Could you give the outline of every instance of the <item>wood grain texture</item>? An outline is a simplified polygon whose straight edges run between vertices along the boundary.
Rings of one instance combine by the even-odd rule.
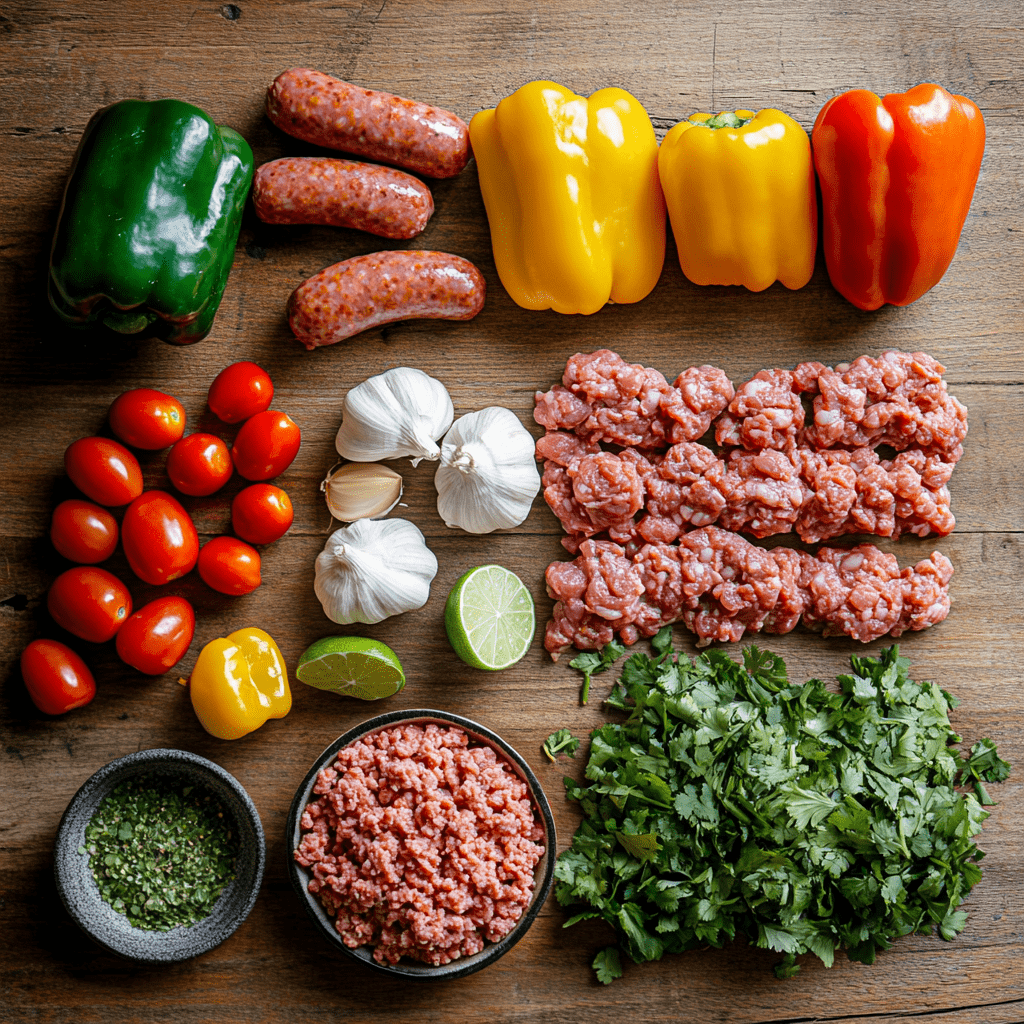
[[[1024,96],[1024,20],[1018,4],[772,2],[514,3],[510,0],[191,3],[11,0],[0,13],[0,150],[5,186],[0,192],[0,384],[5,412],[0,425],[0,1020],[21,1022],[387,1020],[541,1021],[888,1022],[920,1017],[948,1024],[1007,1024],[1024,1019],[1024,834],[1021,635],[1024,623],[1024,504],[1019,430],[1024,399],[1024,229],[1019,118]],[[193,428],[233,437],[204,407],[208,384],[228,361],[253,358],[272,374],[278,407],[301,424],[304,445],[281,481],[297,508],[293,531],[264,551],[264,586],[238,600],[211,593],[193,574],[165,589],[194,601],[200,622],[183,673],[206,641],[247,623],[269,625],[291,668],[310,641],[338,631],[376,636],[397,649],[409,682],[385,707],[434,707],[470,716],[505,736],[535,768],[553,805],[561,850],[568,845],[579,815],[562,797],[561,775],[581,772],[583,758],[550,766],[539,753],[542,739],[563,724],[582,736],[606,720],[600,704],[613,679],[597,677],[589,707],[577,705],[578,676],[534,649],[506,673],[475,673],[454,659],[442,630],[443,599],[462,571],[488,560],[505,564],[529,584],[542,621],[551,610],[541,580],[546,563],[562,556],[558,523],[540,501],[521,528],[479,538],[448,530],[436,514],[432,466],[404,467],[404,515],[421,527],[441,566],[425,608],[362,630],[332,627],[312,592],[312,563],[332,526],[317,487],[335,458],[333,440],[346,390],[393,365],[416,365],[447,384],[458,414],[495,403],[511,407],[532,431],[532,393],[557,381],[568,355],[604,346],[672,375],[691,363],[713,362],[739,382],[760,369],[812,358],[831,363],[892,347],[927,351],[947,365],[949,386],[971,409],[971,430],[951,486],[958,527],[949,539],[885,544],[906,565],[938,547],[954,561],[953,612],[943,625],[900,641],[919,678],[934,678],[963,700],[952,721],[966,744],[990,734],[1016,768],[983,830],[984,879],[968,899],[969,925],[953,943],[916,935],[899,941],[870,968],[840,959],[828,972],[810,956],[797,979],[775,981],[772,955],[740,943],[627,969],[624,979],[605,989],[588,965],[609,934],[593,923],[563,931],[564,913],[551,898],[526,939],[487,971],[441,986],[392,983],[338,956],[312,930],[287,881],[283,830],[290,799],[312,760],[335,736],[382,709],[295,685],[293,713],[234,744],[204,734],[174,673],[150,680],[124,667],[112,649],[73,642],[96,672],[100,693],[90,706],[60,719],[41,716],[26,697],[16,659],[30,639],[60,635],[44,610],[47,586],[65,566],[46,537],[52,507],[74,491],[63,475],[62,452],[77,436],[104,431],[108,404],[124,389],[151,385],[181,398]],[[469,323],[405,322],[308,354],[292,339],[283,311],[290,290],[329,263],[395,245],[349,230],[261,225],[248,209],[227,291],[210,338],[189,348],[65,332],[45,309],[45,265],[69,163],[93,110],[118,98],[176,96],[196,103],[249,139],[259,161],[311,152],[263,118],[264,87],[288,66],[314,67],[351,81],[444,106],[468,118],[533,78],[553,78],[584,94],[613,83],[632,91],[650,112],[659,135],[695,110],[780,106],[808,128],[826,98],[853,86],[896,92],[930,80],[977,101],[988,124],[987,154],[956,258],[941,283],[911,307],[861,313],[832,290],[821,257],[810,284],[799,292],[696,288],[682,277],[671,242],[660,284],[645,301],[583,318],[520,310],[503,291],[496,275],[474,164],[457,178],[432,184],[437,210],[425,233],[404,247],[455,251],[480,267],[490,288],[484,313]],[[78,785],[115,756],[154,746],[180,746],[222,763],[252,794],[268,835],[268,872],[254,912],[229,941],[196,961],[159,971],[134,968],[98,950],[65,915],[52,884],[52,845],[59,817]],[[835,676],[861,646],[800,631],[771,640],[796,678]],[[225,531],[237,478],[219,495],[188,502],[203,538]],[[132,579],[120,551],[108,565],[130,582],[137,607],[158,593]],[[147,486],[166,486],[161,453],[143,456]]]

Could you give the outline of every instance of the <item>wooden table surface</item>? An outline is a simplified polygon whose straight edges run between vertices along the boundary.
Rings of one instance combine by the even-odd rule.
[[[907,1019],[983,1024],[1024,1020],[1021,631],[1024,548],[1019,439],[1024,386],[1020,116],[1024,92],[1024,36],[1020,4],[840,4],[825,0],[522,4],[504,0],[191,3],[9,0],[0,13],[3,188],[0,192],[0,380],[6,412],[0,420],[0,765],[0,1017],[5,1021],[517,1020],[832,1021]],[[283,832],[288,805],[310,762],[335,736],[384,709],[431,707],[467,715],[503,735],[530,761],[551,799],[563,850],[580,818],[562,794],[564,767],[541,758],[542,739],[562,725],[582,736],[603,722],[610,675],[597,677],[590,705],[577,705],[578,675],[545,655],[539,635],[525,660],[502,674],[471,671],[453,656],[441,618],[447,590],[467,568],[493,560],[517,572],[533,590],[542,627],[550,611],[542,570],[562,553],[558,523],[540,499],[522,527],[479,538],[446,528],[436,512],[431,465],[403,466],[405,515],[422,529],[440,564],[426,607],[368,628],[333,627],[312,592],[312,564],[332,526],[318,484],[335,459],[333,441],[347,389],[393,365],[417,366],[446,383],[458,414],[498,403],[512,408],[532,431],[532,393],[556,383],[568,355],[605,346],[672,376],[688,365],[710,361],[741,382],[759,369],[817,359],[830,364],[893,347],[927,351],[947,365],[950,389],[970,408],[970,433],[951,485],[957,530],[945,540],[880,542],[908,565],[937,547],[954,561],[953,610],[943,625],[901,640],[917,678],[932,678],[963,700],[952,721],[967,745],[988,734],[1016,767],[982,833],[985,878],[968,899],[969,923],[957,940],[908,936],[868,967],[839,958],[831,971],[809,956],[798,978],[778,982],[770,971],[776,955],[738,943],[636,967],[608,988],[597,983],[588,964],[610,936],[598,925],[561,930],[565,915],[552,896],[526,938],[492,968],[451,983],[392,982],[334,952],[313,929],[287,881]],[[861,313],[831,289],[820,252],[813,279],[802,291],[696,288],[682,277],[671,241],[660,284],[646,300],[585,318],[520,310],[503,291],[495,271],[475,167],[433,186],[437,210],[424,235],[405,245],[460,253],[481,268],[489,289],[485,310],[471,323],[409,321],[309,354],[289,334],[284,301],[301,280],[334,261],[396,245],[348,230],[264,226],[247,210],[228,287],[211,336],[190,348],[62,331],[45,306],[46,259],[69,163],[87,120],[98,107],[121,98],[176,96],[196,103],[250,140],[258,162],[309,149],[273,128],[262,113],[266,84],[293,65],[451,108],[467,120],[531,79],[552,78],[583,94],[614,84],[630,90],[648,110],[660,134],[695,110],[782,107],[808,129],[826,99],[854,86],[890,93],[932,80],[979,103],[989,134],[981,175],[955,260],[941,283],[912,306]],[[409,674],[405,690],[382,704],[364,704],[294,684],[294,711],[238,742],[217,741],[201,730],[175,672],[149,679],[122,665],[112,648],[73,641],[94,670],[100,691],[91,706],[55,719],[38,713],[25,695],[17,658],[32,638],[61,635],[44,609],[48,584],[66,567],[46,538],[52,507],[74,491],[63,474],[62,451],[77,437],[104,431],[107,407],[124,389],[152,386],[180,397],[193,427],[233,436],[205,409],[206,388],[225,364],[252,358],[272,374],[278,407],[302,425],[302,451],[281,479],[297,509],[292,531],[264,552],[264,585],[235,600],[212,593],[194,573],[165,589],[194,601],[199,626],[180,670],[186,674],[206,641],[246,624],[264,625],[277,638],[291,669],[311,641],[333,633],[364,633],[393,645]],[[100,950],[66,916],[52,882],[52,846],[59,817],[75,790],[99,767],[128,752],[153,747],[184,747],[223,764],[251,793],[267,830],[268,866],[257,906],[237,932],[216,951],[169,969],[140,969]],[[802,630],[769,640],[796,678],[835,676],[862,647]],[[237,476],[220,495],[188,501],[203,539],[226,530]],[[108,566],[128,579],[137,608],[157,594],[132,577],[119,551]],[[143,458],[147,486],[166,486],[162,452]],[[676,641],[692,653],[692,638],[679,628]]]

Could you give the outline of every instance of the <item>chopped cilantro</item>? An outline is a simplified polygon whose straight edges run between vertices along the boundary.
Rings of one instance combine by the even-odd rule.
[[[618,641],[612,641],[600,652],[589,651],[580,654],[568,664],[583,673],[584,681],[581,688],[580,705],[586,705],[588,701],[591,677],[608,669],[625,651],[625,645]]]
[[[750,646],[741,665],[716,649],[691,660],[672,656],[670,636],[658,635],[653,658],[641,652],[629,657],[606,703],[629,717],[594,730],[583,784],[566,777],[567,795],[580,803],[584,820],[556,865],[557,901],[578,911],[565,924],[601,917],[617,931],[619,945],[636,963],[706,945],[721,947],[742,932],[752,944],[783,954],[774,971],[782,978],[797,974],[799,954],[813,953],[830,967],[837,949],[868,965],[898,937],[915,932],[951,939],[965,927],[967,913],[958,909],[981,874],[976,843],[990,800],[981,783],[1003,781],[1011,770],[987,738],[974,745],[968,758],[961,755],[947,714],[957,701],[933,683],[912,681],[895,645],[874,657],[854,657],[835,694],[816,678],[793,686],[781,658]],[[603,984],[622,975],[614,946],[597,954],[592,966]],[[608,666],[620,652],[606,650],[576,666],[588,676]],[[972,783],[978,795],[957,789]]]
[[[561,728],[547,738],[542,747],[542,751],[553,764],[556,760],[556,755],[561,752],[573,759],[580,743],[579,739],[573,736],[569,729]]]

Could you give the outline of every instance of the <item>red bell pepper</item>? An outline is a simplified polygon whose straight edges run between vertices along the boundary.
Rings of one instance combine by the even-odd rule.
[[[933,84],[922,84],[905,93],[879,97],[868,90],[853,90],[832,98],[819,112],[812,133],[813,155],[823,198],[823,237],[827,268],[834,287],[860,309],[873,310],[886,303],[901,306],[913,302],[940,281],[954,255],[975,188],[984,149],[985,129],[981,112],[973,102]]]

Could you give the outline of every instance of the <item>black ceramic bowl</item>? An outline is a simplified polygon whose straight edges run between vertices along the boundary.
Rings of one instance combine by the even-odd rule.
[[[70,915],[80,927],[104,948],[138,964],[179,963],[211,950],[230,936],[247,917],[257,897],[265,865],[265,839],[259,815],[249,796],[235,778],[218,765],[193,753],[175,749],[150,749],[119,758],[99,770],[81,786],[66,809],[60,823],[55,846],[55,877],[59,894]],[[209,916],[189,927],[177,927],[165,932],[144,930],[131,925],[127,918],[102,900],[90,869],[88,855],[77,852],[85,842],[85,829],[103,799],[121,782],[146,775],[203,787],[218,799],[232,820],[239,843],[234,879],[218,900]]]
[[[285,839],[289,873],[294,889],[323,936],[338,950],[376,970],[394,977],[417,979],[455,978],[475,972],[493,963],[515,945],[528,931],[551,889],[557,841],[550,805],[536,777],[522,756],[497,734],[472,720],[437,710],[419,709],[386,713],[366,721],[335,740],[314,762],[293,799],[286,827]],[[391,726],[428,723],[462,728],[474,743],[489,746],[496,750],[527,785],[537,817],[543,827],[545,852],[535,869],[535,886],[531,902],[511,932],[474,955],[457,959],[445,965],[434,966],[404,958],[394,965],[381,964],[373,958],[373,947],[364,946],[353,949],[345,945],[334,926],[334,918],[327,914],[318,899],[307,890],[312,875],[294,860],[293,853],[300,841],[300,817],[312,797],[312,789],[319,771],[332,763],[338,751],[366,735]]]

